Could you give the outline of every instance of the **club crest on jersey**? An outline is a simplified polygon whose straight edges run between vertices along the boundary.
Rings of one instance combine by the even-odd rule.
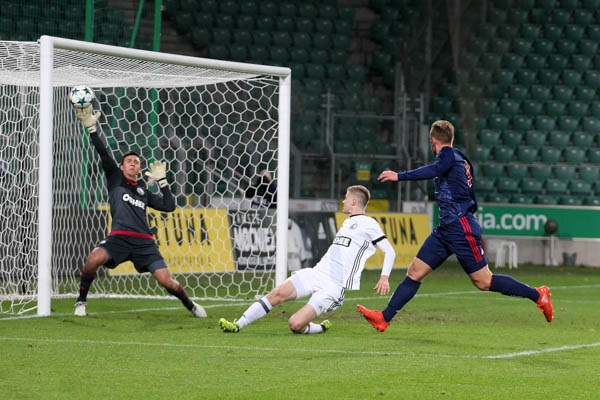
[[[336,245],[340,245],[345,247],[349,247],[351,242],[351,238],[342,236],[336,236],[335,238],[334,236],[333,242],[332,244]]]
[[[144,194],[144,189],[140,187],[139,186],[136,190],[139,195],[143,196]]]

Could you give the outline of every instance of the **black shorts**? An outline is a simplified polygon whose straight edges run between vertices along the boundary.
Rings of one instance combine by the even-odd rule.
[[[104,265],[111,270],[126,261],[132,261],[136,270],[140,273],[147,272],[153,272],[159,269],[167,267],[166,263],[153,239],[148,239],[122,235],[110,235],[97,246],[106,250],[110,260]]]

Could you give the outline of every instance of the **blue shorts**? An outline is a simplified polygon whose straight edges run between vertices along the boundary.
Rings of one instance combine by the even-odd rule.
[[[105,249],[110,259],[105,265],[106,268],[112,269],[126,261],[132,261],[136,270],[140,273],[148,272],[152,273],[159,269],[167,267],[166,263],[153,239],[140,238],[122,235],[110,235],[97,246]]]
[[[417,255],[418,258],[426,263],[434,270],[443,263],[450,255],[455,254],[464,271],[468,274],[470,274],[479,270],[488,264],[482,247],[481,236],[481,227],[478,221],[471,213],[446,224],[437,226],[423,244]]]

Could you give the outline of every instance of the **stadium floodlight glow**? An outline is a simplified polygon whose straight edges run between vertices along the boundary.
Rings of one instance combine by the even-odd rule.
[[[149,213],[149,221],[170,269],[195,298],[252,298],[280,283],[287,277],[287,223],[288,219],[291,73],[289,68],[217,60],[132,49],[42,35],[38,43],[0,41],[0,159],[6,163],[8,173],[0,182],[3,200],[0,204],[0,254],[0,313],[24,313],[37,307],[38,316],[50,315],[50,298],[76,296],[80,269],[89,251],[105,236],[110,222],[104,178],[92,147],[76,119],[69,98],[72,87],[84,84],[95,92],[94,107],[102,112],[99,126],[115,159],[131,147],[139,151],[145,164],[155,160],[166,160],[178,209],[172,214]],[[146,274],[135,274],[127,265],[98,275],[89,297],[106,296],[170,297]],[[249,210],[243,192],[260,168],[268,168],[278,183],[276,210]]]

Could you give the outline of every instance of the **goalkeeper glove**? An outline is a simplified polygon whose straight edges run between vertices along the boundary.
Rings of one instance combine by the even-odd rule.
[[[87,130],[90,133],[96,133],[96,123],[99,118],[101,114],[100,112],[93,113],[93,108],[90,104],[90,106],[84,108],[76,109],[76,118],[79,119],[82,124]]]
[[[159,161],[149,164],[150,171],[146,171],[144,174],[153,180],[158,184],[161,189],[168,185],[166,177],[166,163]]]

